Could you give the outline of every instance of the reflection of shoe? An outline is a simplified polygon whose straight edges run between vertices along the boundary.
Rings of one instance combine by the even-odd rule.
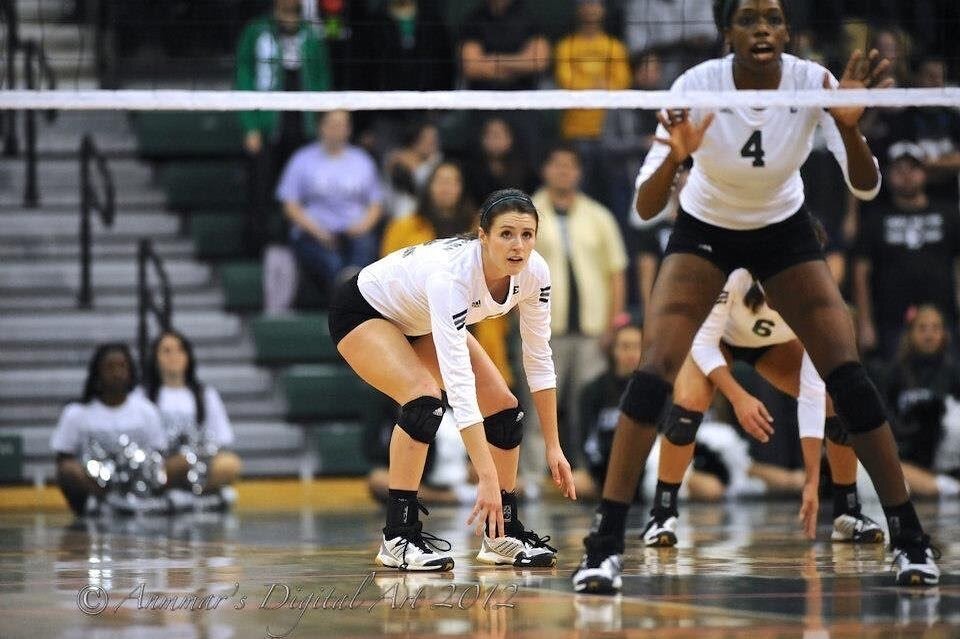
[[[614,594],[620,591],[622,584],[621,572],[622,566],[623,540],[618,540],[611,536],[602,536],[592,533],[584,539],[585,551],[579,566],[572,576],[573,587],[576,592],[599,594]]]
[[[490,538],[484,535],[480,551],[477,556],[478,561],[496,565],[509,565],[526,568],[544,568],[556,566],[556,554],[557,550],[548,544],[549,536],[541,537],[532,530],[523,530],[523,525],[519,524],[505,536],[496,538]]]
[[[676,545],[677,541],[676,531],[678,523],[678,519],[674,516],[670,516],[664,519],[659,519],[655,516],[651,516],[651,518],[643,532],[642,537],[644,544],[648,547],[672,547]]]
[[[450,543],[431,534],[422,532],[422,522],[418,521],[413,525],[395,529],[397,534],[389,539],[384,534],[379,552],[376,557],[376,562],[381,565],[407,571],[446,571],[454,568],[454,560],[448,555],[443,554],[451,549]]]
[[[622,629],[622,603],[620,597],[602,598],[578,595],[574,597],[575,625],[576,629],[585,629],[606,632],[618,631]]]
[[[868,544],[872,543],[882,543],[884,539],[884,532],[878,523],[861,513],[847,513],[835,518],[833,524],[832,541]]]
[[[897,624],[904,626],[922,623],[930,627],[939,621],[939,615],[940,597],[939,588],[929,588],[920,591],[916,590],[898,593]]]
[[[940,571],[934,560],[940,558],[941,554],[939,549],[931,546],[929,536],[924,534],[894,541],[891,545],[894,556],[893,564],[896,571],[896,584],[903,586],[931,586],[939,583]]]

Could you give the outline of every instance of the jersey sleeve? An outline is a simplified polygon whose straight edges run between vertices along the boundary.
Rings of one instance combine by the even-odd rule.
[[[850,181],[848,161],[845,147],[834,119],[827,110],[821,110],[819,122],[824,134],[828,148],[838,162],[849,190],[860,200],[869,201],[874,199],[880,191],[882,180],[877,159],[873,156],[873,161],[878,173],[878,181],[874,188],[866,191],[855,188]],[[830,84],[833,88],[837,88],[839,84],[835,77],[830,73]],[[820,88],[822,84],[822,75],[820,85],[814,88]],[[829,73],[824,68],[823,72]]]
[[[713,371],[722,366],[726,366],[727,362],[720,348],[720,341],[730,314],[732,292],[728,281],[728,286],[722,291],[708,317],[695,335],[691,349],[691,356],[703,374],[708,375]]]
[[[210,435],[213,442],[219,447],[230,446],[234,441],[234,434],[224,405],[220,395],[214,387],[206,386],[204,390],[205,418],[204,427]]]
[[[442,271],[431,274],[426,283],[427,300],[430,309],[431,327],[441,375],[456,424],[461,429],[484,421],[478,405],[475,378],[471,365],[466,335],[466,320],[469,304],[469,298],[461,284],[451,280],[448,273]]]
[[[550,305],[551,283],[549,270],[543,258],[531,260],[536,290],[531,291],[518,305],[519,322],[522,347],[522,359],[528,385],[531,393],[550,388],[556,388],[556,373],[549,340],[551,336],[551,312]]]
[[[71,403],[64,408],[50,439],[50,447],[56,453],[61,453],[78,456],[82,453],[80,435],[83,407],[80,403]]]
[[[797,415],[800,437],[823,439],[826,414],[825,400],[826,396],[825,385],[814,366],[808,354],[804,352],[801,365],[800,374],[799,393],[797,403]]]

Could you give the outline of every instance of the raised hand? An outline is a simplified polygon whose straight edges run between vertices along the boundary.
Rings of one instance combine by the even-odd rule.
[[[667,111],[660,111],[657,115],[659,122],[669,132],[669,138],[655,137],[655,140],[671,147],[670,159],[677,164],[681,164],[701,146],[706,131],[713,122],[714,114],[710,112],[699,125],[691,121],[689,109],[676,109]]]
[[[839,81],[839,88],[845,89],[880,88],[888,88],[894,85],[893,79],[887,76],[890,66],[890,61],[881,57],[876,49],[871,50],[865,58],[862,50],[853,50],[843,74]],[[832,107],[829,112],[839,126],[851,128],[857,125],[865,110],[864,106]],[[832,89],[829,74],[824,73],[823,88]]]

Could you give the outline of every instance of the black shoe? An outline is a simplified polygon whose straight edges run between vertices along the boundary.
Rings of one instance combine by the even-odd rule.
[[[576,592],[599,594],[616,594],[622,589],[622,556],[624,548],[623,539],[618,540],[612,536],[602,536],[592,533],[584,539],[585,552],[579,566],[572,576],[572,582]]]

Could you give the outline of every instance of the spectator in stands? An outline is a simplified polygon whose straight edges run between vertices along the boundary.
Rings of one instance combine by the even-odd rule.
[[[632,80],[626,47],[622,42],[604,32],[605,7],[601,0],[580,0],[577,9],[577,26],[575,32],[559,41],[555,49],[555,77],[557,86],[562,89],[579,90],[620,90],[629,88]],[[571,109],[563,112],[560,127],[561,138],[570,142],[578,149],[583,166],[583,191],[595,199],[605,199],[608,191],[604,174],[601,170],[602,149],[600,141],[606,112],[601,109]]]
[[[623,241],[614,217],[606,208],[579,191],[581,168],[577,152],[572,146],[559,144],[549,153],[543,168],[544,187],[532,197],[540,216],[537,249],[549,265],[552,279],[552,333],[551,340],[558,381],[558,395],[563,398],[560,408],[560,437],[565,450],[577,451],[577,457],[581,457],[581,428],[578,405],[580,392],[585,383],[603,371],[602,349],[610,341],[617,326],[630,319],[625,310],[626,291],[625,274],[627,259]]]
[[[381,186],[376,165],[365,151],[349,144],[351,129],[351,115],[345,111],[330,111],[322,116],[319,126],[319,141],[303,148],[294,155],[284,169],[276,194],[283,203],[285,213],[291,224],[290,238],[293,249],[306,273],[325,291],[336,281],[350,276],[375,259],[377,252],[376,226],[381,218],[382,208]]]
[[[416,212],[408,217],[395,219],[388,224],[381,245],[381,256],[406,247],[471,231],[478,226],[477,211],[465,193],[463,174],[458,165],[445,160],[435,168],[421,194]],[[513,387],[514,377],[508,353],[507,339],[510,331],[510,322],[507,316],[488,319],[473,325],[469,328],[503,376],[508,386]]]
[[[955,203],[959,200],[958,181],[960,174],[960,112],[951,107],[908,107],[899,118],[897,131],[917,143],[926,153],[925,167],[927,174],[929,191],[932,197],[949,200]],[[916,72],[916,85],[920,88],[936,89],[945,87],[947,69],[945,60],[938,57],[928,56],[921,59]]]
[[[162,332],[152,344],[144,376],[144,390],[147,398],[159,408],[166,432],[170,456],[167,461],[168,486],[191,490],[192,484],[187,475],[192,466],[181,449],[181,445],[200,456],[211,455],[207,461],[207,474],[202,486],[203,493],[220,493],[221,489],[234,483],[240,474],[241,459],[228,448],[234,443],[234,434],[225,408],[217,389],[198,382],[193,347],[190,341],[179,332],[169,329]],[[232,503],[232,495],[223,492],[226,503]]]
[[[298,112],[251,111],[239,113],[244,135],[244,147],[248,161],[248,201],[244,234],[244,247],[249,256],[260,258],[263,251],[265,309],[272,314],[284,311],[291,305],[296,289],[296,264],[290,249],[284,244],[285,226],[282,221],[276,224],[277,203],[273,196],[279,173],[294,152],[314,135],[316,120],[314,113]],[[308,21],[300,17],[300,0],[275,0],[273,13],[248,23],[241,36],[237,47],[235,85],[238,90],[259,91],[325,91],[332,88],[331,64],[325,42],[318,37]]]
[[[960,219],[957,202],[936,201],[926,195],[925,151],[913,142],[900,141],[890,146],[885,181],[890,193],[889,200],[865,208],[854,252],[854,297],[858,310],[858,333],[861,349],[868,353],[877,348],[882,359],[889,360],[895,353],[907,308],[921,304],[933,304],[943,311],[949,327],[955,328],[958,316],[954,267],[960,251]]]
[[[583,498],[597,497],[603,485],[619,408],[619,402],[633,373],[639,367],[641,350],[641,328],[636,324],[629,321],[616,329],[606,351],[607,369],[584,386],[581,392],[579,402],[580,408],[579,419],[584,431],[583,452],[587,467],[586,471],[579,469],[573,473],[578,495]]]
[[[385,207],[390,217],[395,218],[405,217],[413,213],[417,204],[417,197],[424,187],[431,174],[443,158],[440,146],[439,132],[437,126],[431,122],[419,121],[408,125],[401,146],[388,154],[384,163],[385,180],[388,186]]]
[[[154,405],[138,394],[132,393],[137,381],[135,366],[128,347],[122,343],[108,343],[99,346],[91,357],[81,399],[65,406],[49,444],[56,455],[56,480],[74,514],[82,515],[95,509],[97,500],[89,497],[102,497],[105,492],[88,474],[81,460],[92,440],[108,451],[116,447],[119,436],[126,435],[145,450],[166,451],[167,441],[160,414]]]
[[[626,30],[625,37],[631,56],[651,50],[658,53],[662,62],[665,83],[670,84],[686,69],[716,54],[718,34],[713,21],[712,3],[707,1],[687,2],[672,0],[629,0],[626,7]]]
[[[525,191],[532,190],[534,180],[524,155],[516,147],[513,127],[507,120],[499,116],[493,116],[484,121],[481,127],[478,143],[474,147],[478,152],[467,162],[466,171],[468,197],[475,202],[482,202],[490,192],[506,188],[519,188]]]
[[[891,369],[886,389],[888,404],[897,413],[892,425],[899,447],[905,478],[913,495],[956,497],[960,494],[960,484],[957,480],[960,463],[938,464],[939,450],[945,434],[947,405],[948,399],[955,404],[960,395],[960,370],[949,353],[949,334],[945,328],[943,315],[934,305],[924,305],[911,310],[898,355]],[[960,426],[953,418],[948,426],[955,431]]]
[[[622,228],[626,228],[629,223],[640,218],[634,213],[632,204],[635,187],[634,182],[644,159],[652,144],[657,124],[656,111],[639,109],[614,109],[606,112],[601,137],[601,169],[606,177],[608,191],[602,199],[618,219]],[[659,90],[664,88],[661,63],[658,55],[652,51],[635,56],[632,63],[633,75],[633,88],[639,90]]]
[[[462,77],[468,89],[487,90],[527,90],[536,89],[541,78],[549,67],[551,59],[550,45],[541,28],[527,13],[522,0],[483,0],[482,4],[466,17],[459,31],[459,51]],[[541,148],[540,131],[541,115],[533,111],[506,111],[500,115],[509,121],[515,132],[520,132],[518,143],[528,158],[539,158]],[[523,188],[518,184],[509,184],[510,187]],[[476,200],[482,201],[488,192]]]

